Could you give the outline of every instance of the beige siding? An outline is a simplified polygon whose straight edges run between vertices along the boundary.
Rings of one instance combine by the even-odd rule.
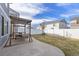
[[[79,24],[78,20],[74,19],[76,20],[72,20],[71,23],[71,28],[73,29],[77,29],[78,28],[79,30],[79,26],[78,22]]]
[[[79,29],[79,24],[71,24],[71,28],[74,29]]]
[[[76,18],[75,20],[73,20],[69,23],[73,24],[76,24],[77,22]]]

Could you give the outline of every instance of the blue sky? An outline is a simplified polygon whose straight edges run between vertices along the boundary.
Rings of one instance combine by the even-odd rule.
[[[65,18],[68,22],[72,19],[70,18],[74,16],[79,16],[79,3],[31,3],[33,4],[29,3],[31,4],[27,3],[17,3],[19,4],[14,3],[10,5],[10,7],[20,13],[20,17],[29,19],[33,20],[32,21],[33,26],[34,24],[38,24],[44,21],[46,21],[59,20]],[[17,7],[17,8],[16,9],[16,7]]]

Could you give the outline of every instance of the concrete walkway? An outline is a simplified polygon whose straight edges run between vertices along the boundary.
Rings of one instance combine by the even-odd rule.
[[[61,50],[56,47],[50,45],[39,41],[34,39],[33,42],[29,43],[27,43],[23,44],[10,47],[4,48],[0,50],[0,56],[64,56],[64,54]]]

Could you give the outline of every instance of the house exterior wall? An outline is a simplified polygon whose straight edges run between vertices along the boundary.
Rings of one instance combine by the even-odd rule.
[[[0,25],[0,47],[4,45],[4,43],[8,40],[10,33],[10,20],[8,12],[8,8],[6,7],[5,3],[0,3],[0,22],[1,20]],[[2,16],[4,19],[4,35],[2,35]]]
[[[2,20],[1,20],[2,19],[0,15],[0,37],[1,37],[1,33],[2,33],[2,24],[1,23],[2,23]],[[0,14],[1,15],[1,14]]]
[[[9,13],[8,8],[8,4],[6,3],[0,3],[0,5],[8,16],[9,14],[8,11]]]

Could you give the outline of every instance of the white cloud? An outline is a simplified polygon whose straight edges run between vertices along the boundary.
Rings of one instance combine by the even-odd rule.
[[[25,18],[31,20],[32,20],[32,24],[39,24],[45,21],[48,21],[57,20],[57,18],[51,17],[46,18],[48,19],[41,18],[43,19],[35,19],[31,17],[27,16],[26,17],[22,16],[20,17]]]
[[[72,4],[70,3],[58,3],[55,5],[60,6],[68,6]]]
[[[79,13],[79,9],[73,9],[75,10],[71,10],[77,13]]]
[[[15,4],[11,4],[10,7],[20,13],[21,16],[30,16],[31,17],[35,15],[43,12],[44,11],[46,11],[46,9],[42,7],[41,8],[42,4],[36,4],[24,3],[17,3],[19,4],[13,3]]]
[[[62,17],[68,17],[76,15],[79,15],[79,9],[73,9],[67,12],[64,12],[66,13],[59,15]]]
[[[27,15],[31,16],[35,15],[43,11],[42,10],[40,7],[40,9],[35,6],[32,4],[13,4],[9,5],[12,6],[10,7],[20,13],[21,16],[23,13],[26,13],[26,17]]]
[[[19,4],[14,3],[9,6],[20,14],[20,17],[32,20],[32,24],[38,24],[42,22],[42,20],[44,20],[48,21],[48,19],[35,19],[32,17],[38,14],[44,12],[42,11],[47,11],[48,8],[46,6],[44,9],[43,5],[38,3],[39,4],[33,3],[35,4],[25,3],[17,3]]]
[[[62,14],[59,16],[64,17],[69,17],[74,15],[76,14]]]
[[[56,20],[58,19],[53,17],[52,18],[48,17],[47,19],[41,18],[43,19],[39,19],[29,18],[32,20],[32,24],[39,24],[45,21],[49,21]]]

